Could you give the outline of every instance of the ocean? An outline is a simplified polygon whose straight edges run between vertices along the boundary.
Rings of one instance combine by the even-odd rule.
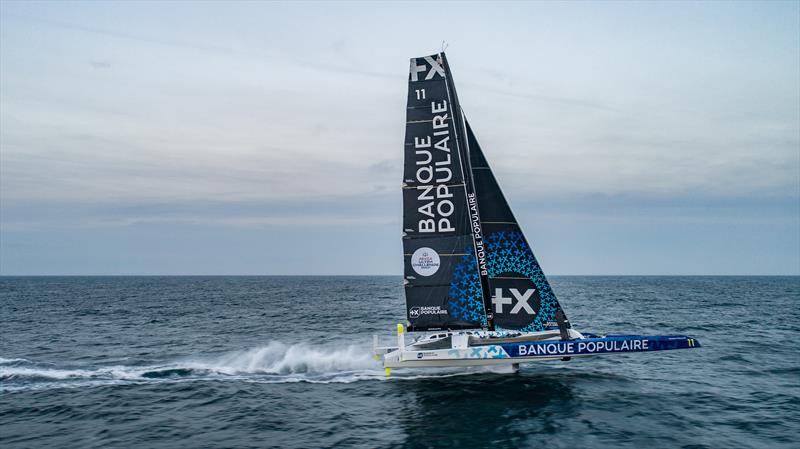
[[[396,323],[403,321],[403,290],[401,277],[263,277],[1,277],[0,291],[0,448],[101,448],[114,447],[183,448],[211,447],[304,448],[582,447],[784,448],[800,447],[800,277],[551,277],[551,283],[574,327],[582,332],[691,335],[703,342],[700,349],[607,356],[523,365],[518,375],[499,368],[394,370],[388,379],[370,353],[373,333],[390,343]]]

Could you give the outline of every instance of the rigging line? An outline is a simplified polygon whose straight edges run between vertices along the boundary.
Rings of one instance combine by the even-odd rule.
[[[406,124],[410,124],[423,123],[433,122],[433,119],[429,120],[423,120],[407,121]],[[442,122],[445,123],[453,119],[443,119]]]

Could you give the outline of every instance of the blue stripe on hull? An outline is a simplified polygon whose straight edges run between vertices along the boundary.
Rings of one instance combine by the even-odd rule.
[[[548,341],[505,344],[501,345],[511,358],[520,357],[541,357],[591,355],[595,354],[614,353],[642,352],[679,349],[687,349],[701,347],[700,342],[692,337],[682,336],[645,336],[626,335],[622,336],[608,336],[601,338],[593,338],[565,341]]]

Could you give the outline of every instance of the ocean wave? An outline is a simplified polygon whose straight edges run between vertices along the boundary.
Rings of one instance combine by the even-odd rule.
[[[0,357],[0,365],[9,364],[23,363],[30,362],[29,360],[22,358],[8,358]]]

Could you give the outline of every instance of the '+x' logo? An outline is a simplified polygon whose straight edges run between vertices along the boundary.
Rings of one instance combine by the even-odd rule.
[[[503,313],[503,305],[511,305],[515,298],[517,302],[510,311],[511,314],[516,314],[523,309],[529,314],[535,315],[533,308],[527,303],[535,291],[535,289],[527,289],[524,293],[520,293],[518,289],[512,288],[509,290],[513,298],[503,296],[503,292],[501,288],[496,288],[492,301],[498,314]]]

